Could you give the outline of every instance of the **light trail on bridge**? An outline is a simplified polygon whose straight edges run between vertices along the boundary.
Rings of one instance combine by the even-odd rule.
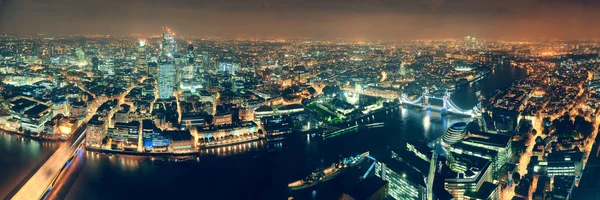
[[[72,157],[81,144],[85,137],[85,124],[82,124],[79,129],[77,129],[71,138],[60,146],[56,151],[18,191],[11,199],[16,200],[23,200],[40,199],[50,190],[53,183]]]

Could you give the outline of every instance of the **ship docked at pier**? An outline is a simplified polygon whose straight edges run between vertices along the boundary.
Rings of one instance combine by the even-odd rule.
[[[320,167],[318,168],[305,178],[288,184],[288,188],[293,191],[294,190],[299,190],[311,187],[330,180],[334,178],[342,173],[348,169],[362,163],[369,154],[369,152],[365,152],[355,156],[348,157],[343,159],[339,162],[331,164],[328,168]]]

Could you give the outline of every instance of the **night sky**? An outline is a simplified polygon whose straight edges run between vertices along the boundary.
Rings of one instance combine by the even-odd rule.
[[[523,39],[554,38],[567,39],[598,38],[600,34],[600,0],[400,0],[147,0],[0,0],[0,32],[22,34],[28,33],[65,34],[111,34],[115,35],[136,34],[149,35],[161,33],[161,26],[168,26],[179,35],[196,36],[224,36],[228,37],[243,36],[303,37],[335,37],[363,39],[435,39],[460,38],[469,35],[481,38],[494,39]]]

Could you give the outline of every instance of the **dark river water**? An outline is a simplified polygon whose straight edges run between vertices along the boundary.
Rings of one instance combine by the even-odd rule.
[[[395,111],[382,112],[371,118],[372,122],[384,122],[385,126],[381,128],[363,129],[325,140],[311,138],[304,135],[296,135],[279,143],[256,142],[229,147],[224,147],[203,151],[198,160],[184,163],[154,164],[149,158],[129,156],[111,156],[85,151],[78,155],[60,178],[49,196],[60,199],[177,199],[191,196],[200,199],[285,199],[293,194],[298,199],[335,199],[341,191],[316,187],[306,191],[291,193],[286,189],[288,183],[305,177],[322,163],[330,164],[339,160],[340,156],[345,157],[380,148],[397,146],[404,139],[417,139],[430,141],[441,136],[448,126],[456,122],[468,120],[467,118],[455,116],[442,116],[438,113],[404,108]],[[34,141],[6,134],[0,134],[0,197],[4,197],[12,190],[44,159],[57,148],[57,144]],[[452,97],[456,105],[466,109],[472,108],[478,101],[475,93],[480,90],[482,94],[487,95],[498,89],[506,88],[516,80],[526,76],[525,71],[520,69],[506,66],[497,68],[489,77],[477,83],[458,88]]]

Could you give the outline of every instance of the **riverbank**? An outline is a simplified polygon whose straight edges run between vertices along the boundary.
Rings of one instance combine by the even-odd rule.
[[[30,139],[37,140],[41,141],[40,137],[36,137],[31,135],[28,135],[24,133],[13,131],[8,130],[0,128],[0,132],[8,134],[15,135]]]
[[[38,141],[46,141],[59,142],[67,140],[66,138],[54,137],[47,137],[41,136],[29,135],[24,133],[13,131],[8,130],[0,128],[0,132],[3,133],[20,136],[21,137]]]
[[[263,138],[256,138],[256,139],[241,141],[231,143],[214,145],[207,146],[203,146],[196,148],[196,150],[189,151],[175,152],[146,152],[128,151],[120,150],[106,149],[90,147],[85,147],[87,151],[95,152],[104,153],[111,155],[122,155],[145,156],[184,156],[199,155],[200,151],[210,149],[229,146],[249,143],[257,141],[267,141]]]
[[[463,87],[465,85],[469,85],[476,82],[480,81],[484,79],[490,75],[492,71],[493,70],[489,70],[489,71],[484,72],[480,74],[476,77],[473,78],[473,79],[462,82],[456,83],[455,85],[455,89],[458,88]]]

